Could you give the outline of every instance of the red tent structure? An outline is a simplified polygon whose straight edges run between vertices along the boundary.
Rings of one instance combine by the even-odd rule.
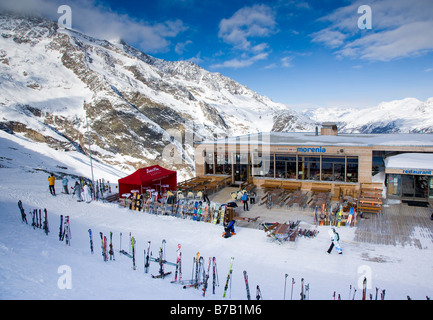
[[[177,185],[177,172],[170,170],[164,168],[158,165],[148,167],[139,169],[130,175],[126,177],[122,178],[118,180],[119,188],[119,196],[123,198],[123,194],[131,193],[131,190],[137,190],[141,193],[144,193],[146,189],[154,189],[158,191],[163,191],[164,188],[175,190]]]

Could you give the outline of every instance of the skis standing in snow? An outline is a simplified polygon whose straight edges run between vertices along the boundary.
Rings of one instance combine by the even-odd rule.
[[[112,240],[112,236],[113,234],[114,233],[110,232],[110,241],[109,250],[110,260],[115,260],[114,253],[113,245]]]
[[[93,254],[93,243],[92,230],[90,229],[88,229],[89,234],[90,244],[91,254]]]
[[[60,220],[59,235],[59,241],[62,241],[63,227],[63,215],[60,215]]]
[[[103,259],[104,261],[108,261],[108,258],[106,248],[106,237],[104,237],[102,232],[100,232],[101,244],[102,253]]]
[[[204,281],[203,296],[204,298],[208,285],[208,281],[209,277],[210,267],[212,262],[211,257],[209,257],[208,266],[206,274]]]
[[[132,256],[132,260],[133,264],[132,269],[135,270],[136,270],[135,257],[135,248],[136,242],[134,237],[132,237],[131,240]]]
[[[20,199],[18,202],[18,206],[20,210],[21,214],[22,222],[26,222],[24,223],[28,224],[27,221],[25,212],[23,208],[22,202]]]
[[[44,217],[43,228],[44,230],[46,235],[48,235],[49,231],[49,228],[47,216],[47,210],[45,207],[44,212]]]
[[[256,287],[256,300],[263,300],[262,294],[260,288],[258,284]]]
[[[366,300],[367,283],[367,278],[365,277],[364,276],[363,283],[362,299],[362,300]]]
[[[232,269],[234,258],[235,257],[231,257],[231,260],[229,270],[226,281],[224,289],[223,298],[225,298],[229,283],[231,279],[232,273]]]
[[[249,285],[248,281],[248,277],[247,272],[245,269],[243,272],[245,284],[246,286],[247,299],[250,300],[251,300],[250,293]]]
[[[150,249],[151,241],[148,241],[148,245],[147,254],[145,258],[145,266],[144,264],[145,270],[144,268],[145,273],[148,273],[150,264],[149,261],[150,263]]]
[[[69,245],[70,247],[71,233],[70,224],[69,220],[69,216],[65,216],[65,218],[63,228],[63,232],[61,237],[61,241],[65,240],[66,245]],[[62,219],[62,216],[61,217]]]
[[[213,288],[213,294],[215,294],[215,287],[218,286],[219,286],[218,274],[217,272],[216,259],[217,258],[213,257]]]
[[[182,276],[181,259],[181,244],[178,244],[177,257],[176,268],[175,273],[175,277],[174,282],[181,281]]]
[[[165,258],[165,245],[166,241],[164,238],[162,241],[162,246],[160,247],[159,256],[160,257],[156,258],[150,257],[150,260],[155,262],[159,263],[159,271],[158,275],[152,275],[152,278],[160,278],[162,279],[171,274],[173,272],[165,272],[164,269],[164,264],[168,264],[174,266],[176,266],[176,264],[171,262],[168,262]]]

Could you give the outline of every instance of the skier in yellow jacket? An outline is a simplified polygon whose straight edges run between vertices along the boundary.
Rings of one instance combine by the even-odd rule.
[[[55,178],[52,173],[48,178],[49,184],[49,188],[50,192],[53,196],[57,195],[55,193]]]

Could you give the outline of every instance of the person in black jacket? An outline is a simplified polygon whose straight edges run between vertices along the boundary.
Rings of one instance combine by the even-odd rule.
[[[205,201],[209,204],[207,205],[210,205],[210,201],[208,197],[208,190],[206,186],[205,185],[202,193],[203,197],[203,201]]]

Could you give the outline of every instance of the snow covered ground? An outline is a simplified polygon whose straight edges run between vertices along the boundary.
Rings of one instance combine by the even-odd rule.
[[[299,299],[301,277],[309,287],[309,299],[332,300],[334,291],[344,299],[348,299],[350,286],[357,289],[355,300],[361,299],[361,281],[366,275],[369,287],[367,294],[375,294],[375,288],[386,289],[385,299],[406,299],[407,294],[414,299],[422,299],[433,294],[433,243],[423,243],[423,250],[410,246],[387,246],[354,242],[355,228],[338,228],[342,241],[343,255],[337,255],[335,251],[328,255],[326,251],[330,243],[328,232],[329,227],[319,227],[320,234],[314,239],[299,238],[294,246],[287,244],[280,245],[265,236],[262,230],[236,227],[237,235],[228,239],[221,238],[222,227],[207,223],[191,221],[168,216],[158,216],[131,211],[113,204],[99,202],[79,203],[70,195],[60,194],[61,182],[56,182],[57,197],[51,196],[48,190],[48,172],[90,176],[90,171],[86,158],[79,154],[48,150],[17,135],[12,136],[0,130],[0,299],[134,299],[183,300],[222,299],[225,280],[229,269],[230,258],[234,257],[232,281],[226,299],[247,299],[242,270],[248,271],[251,296],[255,297],[255,287],[259,285],[264,299],[280,300],[284,297],[285,274],[288,274],[286,299],[290,299],[291,279],[295,279],[292,299]],[[143,250],[147,248],[147,242],[151,241],[152,255],[156,256],[163,239],[166,239],[166,260],[175,262],[178,242],[182,245],[182,263],[183,279],[191,279],[193,258],[198,251],[207,263],[209,257],[216,257],[219,285],[214,296],[209,290],[203,299],[201,290],[183,289],[181,285],[169,283],[174,277],[174,267],[166,266],[165,270],[173,273],[165,279],[152,279],[151,274],[158,274],[158,264],[152,263],[148,274],[144,274],[144,259]],[[17,203],[21,199],[27,214],[30,210],[47,208],[50,231],[48,236],[40,229],[33,230],[28,213],[29,225],[22,223]],[[123,233],[122,249],[128,250],[127,239],[131,231],[137,242],[137,269],[133,271],[131,259],[118,253],[120,232]],[[115,261],[104,262],[102,258],[99,231],[107,235],[113,231],[113,242],[116,252]],[[60,215],[69,215],[72,234],[71,247],[58,240]],[[108,179],[113,182],[124,174],[107,166],[96,164],[95,177]],[[88,228],[94,232],[94,255],[90,253]]]

